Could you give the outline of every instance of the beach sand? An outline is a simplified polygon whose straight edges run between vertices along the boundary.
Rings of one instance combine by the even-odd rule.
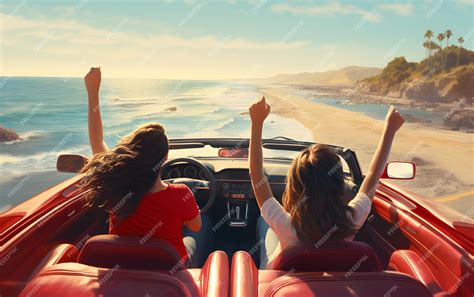
[[[414,161],[417,165],[417,174],[415,180],[399,181],[394,181],[394,183],[416,193],[452,207],[461,213],[467,211],[474,206],[474,134],[432,128],[420,123],[406,123],[398,133],[394,142],[389,160]],[[314,103],[294,94],[291,88],[261,88],[262,92],[271,106],[272,112],[284,117],[296,119],[312,132],[314,142],[337,145],[355,150],[363,171],[366,171],[382,132],[384,122],[360,113],[340,109],[327,105]],[[457,197],[447,197],[455,192]]]

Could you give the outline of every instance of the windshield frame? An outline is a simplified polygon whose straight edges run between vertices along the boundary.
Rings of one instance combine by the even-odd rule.
[[[174,150],[198,148],[204,148],[207,146],[218,149],[221,148],[233,148],[237,149],[242,148],[249,148],[250,139],[246,138],[185,138],[181,139],[170,139],[169,142],[170,150]],[[316,144],[315,142],[301,141],[297,141],[286,137],[278,136],[278,137],[262,140],[262,145],[264,149],[288,151],[298,152],[312,145]],[[353,150],[334,145],[324,144],[333,148],[338,155],[345,160],[349,169],[352,180],[356,185],[360,185],[363,179],[363,175],[356,154]]]

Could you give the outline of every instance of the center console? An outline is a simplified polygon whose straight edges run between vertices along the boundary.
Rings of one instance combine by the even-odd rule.
[[[224,182],[222,185],[222,195],[226,200],[229,219],[228,222],[229,226],[234,227],[243,227],[247,226],[248,220],[248,216],[249,200],[254,198],[254,193],[251,184],[248,182],[234,183],[230,183]]]

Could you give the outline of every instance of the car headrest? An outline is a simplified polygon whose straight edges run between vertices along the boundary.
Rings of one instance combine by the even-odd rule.
[[[407,296],[428,297],[433,296],[423,284],[407,275],[398,273],[388,272],[357,272],[347,278],[346,273],[338,272],[328,274],[320,272],[305,272],[303,273],[287,274],[277,278],[270,283],[261,296],[267,297],[308,296],[320,297],[335,296]]]
[[[118,265],[122,268],[129,269],[152,270],[179,270],[187,267],[187,259],[182,259],[177,251],[166,241],[154,238],[146,240],[136,237],[129,237],[114,235],[99,235],[91,238],[85,243],[78,257],[78,263],[104,268],[112,268]]]
[[[275,260],[272,269],[290,271],[290,270],[303,271],[319,271],[346,272],[350,273],[355,271],[359,272],[382,271],[382,265],[374,250],[367,244],[362,242],[352,241],[350,242],[327,242],[319,246],[309,246],[299,243],[291,245],[282,251]]]
[[[47,268],[39,273],[20,293],[20,297],[26,297],[30,296],[39,297],[92,296],[111,296],[118,297],[141,296],[192,297],[191,292],[184,282],[173,276],[159,272],[121,269],[123,267],[105,268],[99,268],[76,263],[61,263]]]

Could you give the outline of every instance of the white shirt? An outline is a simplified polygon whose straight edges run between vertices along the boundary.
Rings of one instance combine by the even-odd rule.
[[[261,209],[261,215],[266,222],[275,233],[278,236],[279,242],[276,248],[268,260],[267,269],[271,269],[275,259],[283,249],[292,244],[300,241],[294,228],[291,223],[290,215],[274,197],[272,197],[264,202]],[[347,205],[353,209],[353,216],[349,212],[348,216],[352,219],[356,230],[360,229],[367,217],[371,209],[371,200],[364,192],[359,192]],[[353,240],[354,236],[351,236],[345,240]]]

